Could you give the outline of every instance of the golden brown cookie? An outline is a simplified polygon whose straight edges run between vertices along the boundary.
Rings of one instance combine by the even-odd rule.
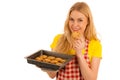
[[[80,33],[76,31],[77,32],[73,32],[72,35],[72,37],[75,39],[80,39]]]
[[[50,62],[51,64],[55,64],[59,62],[55,60],[51,60]]]
[[[61,66],[62,64],[63,63],[57,62],[56,65]]]
[[[67,60],[61,59],[63,60],[60,60],[61,63],[63,63]]]
[[[36,57],[35,60],[39,61],[43,61],[43,58],[41,57]]]
[[[47,58],[47,55],[41,55],[40,57],[44,58],[43,59]]]
[[[45,60],[44,58],[44,62],[50,63],[51,60],[46,58]]]
[[[53,56],[48,56],[48,59],[52,60],[56,58]]]
[[[62,58],[56,58],[55,60],[59,62],[62,61]]]

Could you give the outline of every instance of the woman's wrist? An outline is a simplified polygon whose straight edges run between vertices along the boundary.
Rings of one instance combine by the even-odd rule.
[[[78,51],[80,52],[76,52],[76,55],[79,59],[82,55],[82,51]]]

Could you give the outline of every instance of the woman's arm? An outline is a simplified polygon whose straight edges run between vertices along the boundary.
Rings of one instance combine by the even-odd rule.
[[[45,69],[41,68],[42,71],[47,73],[49,77],[53,79],[54,78],[56,77],[58,71],[52,71]],[[37,66],[35,66],[39,68],[41,67]]]
[[[94,57],[93,56],[90,64],[90,68],[88,65],[88,64],[84,58],[84,55],[82,53],[82,49],[83,49],[85,44],[80,40],[76,40],[74,44],[74,49],[76,50],[76,54],[80,68],[82,75],[85,80],[97,80],[97,76],[99,67],[100,61],[101,58]]]
[[[88,63],[86,63],[86,61],[81,53],[78,57],[78,61],[82,75],[83,76],[85,80],[97,80],[97,76],[100,62],[100,58],[93,57],[89,68]]]

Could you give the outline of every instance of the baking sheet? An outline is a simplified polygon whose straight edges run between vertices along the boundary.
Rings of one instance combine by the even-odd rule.
[[[34,53],[29,56],[25,57],[26,58],[28,63],[31,64],[35,65],[43,69],[52,70],[54,70],[55,71],[60,69],[64,67],[74,56],[62,53],[57,53],[52,51],[44,50],[40,50]],[[35,60],[36,57],[41,56],[41,55],[45,55],[50,56],[58,57],[66,60],[63,64],[59,66],[54,64],[43,62]]]

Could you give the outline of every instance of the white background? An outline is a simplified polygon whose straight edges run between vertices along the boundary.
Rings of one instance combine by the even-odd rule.
[[[103,57],[101,62],[98,76],[98,80],[118,80],[120,79],[119,75],[120,69],[119,61],[120,61],[119,55],[120,53],[119,48],[120,44],[119,40],[120,40],[119,34],[120,34],[119,28],[120,26],[119,22],[120,16],[120,12],[118,8],[120,7],[119,0],[0,0],[0,80],[51,80],[45,72],[43,72],[38,68],[33,65],[27,63],[26,59],[23,57],[25,57],[41,49],[51,50],[50,49],[50,45],[55,35],[63,32],[64,20],[65,22],[66,17],[70,7],[77,1],[83,1],[87,2],[90,7],[93,14],[94,21],[96,28],[97,31],[100,36],[102,45],[103,47]]]

